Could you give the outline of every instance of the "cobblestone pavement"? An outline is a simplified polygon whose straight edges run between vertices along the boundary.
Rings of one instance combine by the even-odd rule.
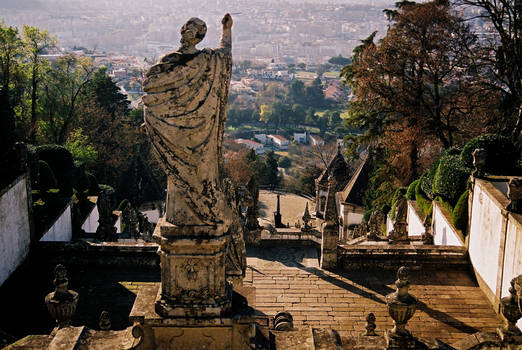
[[[274,316],[277,312],[286,310],[291,312],[297,326],[306,324],[316,327],[336,329],[341,336],[358,334],[364,330],[365,317],[368,312],[373,312],[377,319],[377,332],[382,333],[393,324],[386,310],[384,295],[394,291],[395,271],[383,271],[329,272],[319,268],[316,249],[312,247],[276,247],[248,250],[248,268],[244,284],[256,286],[256,308],[267,315]],[[410,280],[412,284],[410,292],[420,300],[421,306],[409,324],[409,328],[417,337],[436,337],[445,342],[452,343],[468,334],[478,331],[493,331],[502,323],[468,271],[413,271]],[[97,330],[99,313],[104,310],[110,311],[113,330],[120,330],[130,326],[128,316],[140,286],[160,281],[160,269],[81,267],[68,266],[70,282],[68,287],[80,293],[80,299],[72,325],[84,325]],[[4,317],[0,319],[0,329],[17,337],[33,334],[48,334],[54,326],[44,304],[44,296],[52,290],[52,266],[40,262],[25,267],[16,273],[0,289],[0,299]]]
[[[377,319],[377,330],[381,335],[384,330],[392,327],[392,321],[386,310],[385,296],[394,291],[395,271],[361,271],[349,272],[343,271],[331,272],[323,270],[310,262],[311,251],[297,253],[296,248],[264,248],[262,254],[256,250],[253,257],[249,256],[247,261],[249,265],[245,285],[252,285],[256,287],[256,308],[268,315],[273,316],[278,312],[285,310],[292,314],[296,325],[310,325],[314,327],[329,328],[337,330],[341,336],[356,335],[364,331],[365,317],[369,312],[373,312]],[[479,331],[493,331],[502,323],[468,271],[434,271],[412,271],[410,278],[412,285],[410,292],[420,300],[420,307],[407,325],[416,337],[434,337],[451,344],[469,334]]]

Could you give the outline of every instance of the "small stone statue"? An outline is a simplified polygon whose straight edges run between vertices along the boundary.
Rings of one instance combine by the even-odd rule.
[[[366,317],[366,326],[365,324],[366,331],[365,336],[377,336],[377,334],[375,331],[376,327],[375,320],[376,322],[376,318],[374,314],[372,313],[368,313],[368,314]]]
[[[517,214],[522,214],[522,178],[511,178],[508,184],[508,189],[507,196],[510,201],[506,209]]]
[[[367,238],[370,240],[377,240],[381,233],[380,231],[381,229],[383,213],[379,210],[374,210],[371,215],[369,220],[368,221],[368,231]]]
[[[226,265],[226,274],[227,278],[237,281],[244,279],[246,268],[246,251],[244,237],[244,227],[241,219],[240,200],[239,189],[234,185],[230,179],[226,178],[223,182],[224,182],[225,197],[234,215],[232,222],[229,229],[231,235],[227,246]]]
[[[422,235],[422,240],[424,244],[428,245],[432,245],[434,244],[433,237],[431,230],[431,219],[432,219],[430,215],[427,215],[423,222],[423,225],[425,229],[424,233]]]
[[[221,175],[219,167],[221,153],[232,67],[232,48],[231,29],[233,21],[230,15],[226,14],[221,21],[223,30],[220,48],[199,50],[195,47],[206,36],[207,28],[205,22],[198,18],[190,18],[181,29],[181,45],[177,51],[166,55],[146,73],[142,89],[148,94],[143,97],[145,126],[151,142],[151,147],[158,157],[167,174],[167,188],[166,221],[177,226],[212,226],[224,224],[224,231],[228,230],[231,218],[222,189]]]
[[[112,212],[110,198],[110,192],[105,189],[100,191],[98,197],[97,204],[99,215],[99,223],[98,227],[96,231],[96,235],[100,241],[112,241],[116,240],[116,233],[117,229],[114,225],[114,218]]]
[[[99,318],[99,326],[100,330],[102,330],[106,331],[111,329],[111,324],[110,315],[108,311],[102,311]]]
[[[45,302],[49,312],[56,321],[59,329],[61,328],[68,327],[75,312],[79,296],[77,292],[68,289],[68,284],[67,271],[63,265],[59,264],[54,268],[54,278],[53,283],[55,287],[55,291],[48,294],[45,298]]]
[[[476,178],[484,178],[485,174],[484,169],[486,164],[487,158],[487,153],[485,149],[479,148],[477,149],[476,149],[472,152],[474,169],[472,173],[472,176]]]
[[[304,225],[301,230],[304,232],[311,230],[310,222],[312,219],[312,218],[309,212],[308,202],[306,202],[305,209],[304,213],[302,217],[303,223]]]
[[[258,210],[259,192],[259,188],[254,176],[252,176],[247,185],[247,188],[250,194],[250,202],[248,203],[246,215],[246,221],[245,225],[248,230],[258,230],[260,227],[258,220]]]
[[[125,225],[125,231],[129,234],[131,238],[137,239],[139,236],[139,226],[138,228],[139,223],[138,216],[135,209],[132,207],[130,203],[128,203],[125,207],[122,213],[122,220]]]
[[[395,219],[393,223],[393,229],[390,233],[389,237],[391,242],[395,242],[408,241],[407,222],[407,214],[408,206],[406,198],[402,195],[398,200],[396,204],[396,210]]]

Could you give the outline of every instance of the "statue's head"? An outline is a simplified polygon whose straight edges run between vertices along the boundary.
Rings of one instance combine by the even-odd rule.
[[[196,17],[192,17],[185,23],[181,29],[181,39],[180,41],[182,49],[193,49],[198,43],[202,41],[206,34],[207,28],[206,23],[202,20]]]

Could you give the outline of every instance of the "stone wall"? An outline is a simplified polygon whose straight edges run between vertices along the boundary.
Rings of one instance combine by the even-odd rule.
[[[469,263],[465,247],[458,247],[450,246],[446,247],[438,246],[433,246],[393,245],[388,244],[384,245],[342,245],[338,246],[338,252],[339,266],[345,270],[388,270],[395,271],[401,266],[407,266],[412,269],[422,269],[436,266],[440,268],[451,268],[468,269]]]
[[[408,201],[407,221],[408,223],[408,236],[422,236],[425,230],[423,223],[423,220],[420,215],[415,201]]]
[[[94,206],[89,214],[83,223],[81,227],[84,232],[89,233],[95,233],[98,226],[99,214],[97,205],[94,205]]]
[[[432,228],[434,244],[438,246],[459,246],[463,247],[465,244],[461,236],[461,235],[451,222],[451,216],[443,206],[437,201],[433,201]]]
[[[40,240],[44,242],[49,241],[63,241],[61,242],[71,241],[72,237],[72,215],[71,217],[72,199],[64,208],[62,212],[57,218],[55,222],[52,225],[45,233]]]
[[[62,263],[68,265],[97,266],[113,266],[129,268],[144,267],[148,267],[155,268],[159,267],[159,257],[157,253],[158,247],[155,243],[145,243],[139,244],[133,243],[129,244],[117,242],[106,242],[98,244],[86,241],[77,241],[75,242],[39,242],[34,251],[34,256],[38,259],[43,259],[47,262],[54,264]]]
[[[31,242],[30,222],[29,213],[29,202],[27,192],[28,175],[23,175],[18,178],[6,188],[0,192],[0,285],[2,285],[5,281],[25,259],[28,255]]]
[[[522,215],[510,213],[505,208],[509,202],[501,188],[505,188],[505,181],[487,181],[473,178],[474,184],[470,197],[471,208],[470,213],[470,223],[468,248],[471,261],[479,284],[491,303],[497,308],[501,297],[507,297],[511,279],[522,273]]]

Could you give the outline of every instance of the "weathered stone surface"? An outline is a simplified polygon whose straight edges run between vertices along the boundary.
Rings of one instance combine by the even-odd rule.
[[[79,296],[77,292],[68,289],[68,284],[67,271],[63,265],[56,265],[54,272],[54,279],[53,283],[55,287],[55,291],[48,294],[44,299],[50,314],[56,321],[59,329],[69,326],[69,324],[76,310]]]
[[[408,242],[407,219],[407,213],[408,207],[407,200],[403,195],[397,200],[396,206],[395,219],[393,223],[393,230],[389,234],[389,238],[390,242],[395,243],[401,243]]]
[[[166,213],[166,221],[179,226],[194,225],[213,225],[224,223],[227,231],[230,217],[222,189],[219,166],[232,66],[231,43],[232,18],[227,14],[223,19],[223,34],[220,48],[199,50],[194,46],[202,40],[206,33],[206,25],[201,19],[190,18],[181,29],[181,45],[178,50],[163,57],[159,63],[149,69],[143,84],[143,88],[147,95],[142,98],[145,108],[145,125],[151,141],[152,147],[166,171],[168,178]]]

